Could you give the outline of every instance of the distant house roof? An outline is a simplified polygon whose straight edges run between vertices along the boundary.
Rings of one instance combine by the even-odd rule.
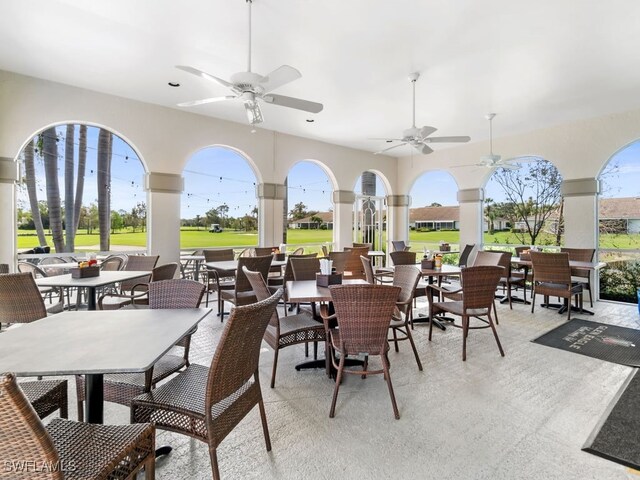
[[[429,207],[411,208],[409,214],[411,224],[417,221],[459,221],[460,217],[458,206],[443,206],[439,207]]]
[[[599,204],[599,219],[640,219],[640,197],[627,197],[625,198],[601,198]]]
[[[298,220],[290,220],[289,224],[290,223],[313,223],[311,220],[312,217],[316,216],[322,219],[323,223],[333,223],[333,212],[319,212],[313,215],[308,216]]]

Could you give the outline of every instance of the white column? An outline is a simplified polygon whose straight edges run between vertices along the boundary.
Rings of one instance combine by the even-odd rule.
[[[258,209],[259,213],[258,231],[259,237],[259,246],[267,247],[278,246],[283,242],[283,210],[284,200],[286,193],[286,188],[284,184],[263,183],[256,186],[256,191],[259,203]]]
[[[181,175],[151,172],[145,176],[145,188],[147,192],[147,205],[147,249],[149,254],[160,256],[158,265],[167,263],[180,261],[180,195],[184,188],[184,180]]]
[[[348,246],[352,246],[353,240],[353,218],[355,195],[354,191],[337,190],[333,192],[332,199],[334,206],[334,226],[333,235],[334,249],[341,250]]]
[[[562,192],[564,199],[564,246],[574,248],[598,248],[598,221],[597,212],[599,188],[599,180],[593,179],[584,179],[564,180],[562,186]]]
[[[460,249],[464,248],[464,244],[475,244],[480,248],[483,244],[483,208],[484,192],[483,188],[473,189],[459,190],[457,196],[458,201],[460,205]]]
[[[0,230],[0,263],[9,263],[10,271],[14,271],[17,250],[16,239],[16,213],[15,190],[15,184],[19,179],[19,172],[18,163],[10,158],[0,157],[0,225],[4,226]]]
[[[387,252],[392,252],[391,241],[405,241],[406,244],[409,244],[409,210],[411,198],[409,195],[389,195],[387,199]]]

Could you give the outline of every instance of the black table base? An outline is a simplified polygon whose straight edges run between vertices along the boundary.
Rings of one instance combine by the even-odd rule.
[[[102,424],[104,419],[103,388],[103,374],[87,374],[85,377],[85,418],[88,423]]]

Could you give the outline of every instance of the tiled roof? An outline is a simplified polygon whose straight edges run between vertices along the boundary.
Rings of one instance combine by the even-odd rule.
[[[411,208],[409,214],[411,224],[417,221],[459,221],[460,218],[458,206],[443,206],[439,207],[429,207]]]
[[[625,198],[601,198],[599,204],[599,219],[640,219],[640,197],[627,197]]]
[[[319,212],[311,216],[308,216],[298,220],[290,220],[289,223],[312,223],[310,219],[314,216],[316,216],[322,219],[324,223],[332,223],[333,221],[333,212]]]

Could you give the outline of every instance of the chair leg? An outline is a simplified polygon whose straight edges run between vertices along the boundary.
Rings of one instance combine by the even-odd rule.
[[[395,328],[391,328],[393,334],[395,351],[396,353],[399,352],[398,342],[396,329]]]
[[[280,349],[276,348],[274,350],[274,357],[272,370],[271,383],[269,387],[274,388],[275,384],[275,380],[276,374],[277,365],[279,350]]]
[[[497,344],[501,355],[503,358],[505,355],[500,341],[493,321],[490,314],[488,315],[489,323],[489,324],[491,328]]]
[[[567,298],[569,299],[565,299],[565,304],[567,308],[567,321],[570,320],[571,316],[572,305],[571,304],[571,298]]]
[[[305,342],[305,357],[308,357],[309,355],[309,347],[308,342]]]
[[[68,401],[66,396],[66,394],[60,403],[60,417],[64,419],[68,419]]]
[[[213,480],[220,480],[220,476],[217,459],[217,453],[215,448],[210,448],[209,450],[211,467],[212,471]]]
[[[83,422],[84,420],[84,402],[82,401],[77,401],[77,417],[79,422]]]
[[[144,463],[145,479],[146,480],[155,480],[155,454],[152,452]]]
[[[423,371],[423,367],[420,360],[414,341],[413,337],[412,335],[408,324],[405,324],[406,334],[408,338],[412,348],[418,367],[420,371]]]
[[[587,290],[589,294],[590,306],[592,309],[593,307],[593,299],[591,287],[590,279],[589,279],[586,285],[587,285]]]
[[[468,332],[469,319],[468,316],[462,316],[463,336],[463,349],[462,360],[466,362],[466,347]]]
[[[382,366],[384,371],[385,377],[388,387],[392,405],[395,418],[400,420],[400,417],[393,389],[389,371],[389,362],[387,354],[381,355]]]
[[[335,409],[339,388],[342,380],[343,372],[345,361],[345,355],[341,355],[336,379],[335,383],[334,392],[331,405],[329,417],[334,419],[335,413]]]
[[[496,323],[499,324],[497,310],[495,299],[494,297],[493,304],[493,311],[495,315],[496,319]]]
[[[318,342],[316,341],[313,342],[314,356],[314,360],[317,360],[318,358]]]
[[[513,309],[512,304],[512,298],[511,285],[509,282],[507,285],[507,294],[508,298],[509,306],[511,310]],[[496,323],[498,323],[497,316],[496,318]]]
[[[432,339],[433,318],[433,313],[432,302],[430,302],[429,313],[429,331],[428,340],[431,341]]]
[[[258,403],[265,440],[266,448],[268,452],[272,449],[271,445],[269,432],[267,423],[266,414],[262,397],[261,397]],[[258,380],[256,377],[256,383]]]
[[[532,289],[531,298],[531,313],[534,313],[535,301],[535,288]]]

